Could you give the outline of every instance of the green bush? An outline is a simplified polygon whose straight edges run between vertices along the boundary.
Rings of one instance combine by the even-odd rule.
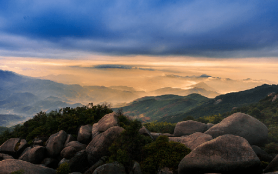
[[[270,143],[266,145],[265,146],[265,151],[270,154],[277,154],[278,152],[278,144],[277,144],[273,142]]]
[[[70,167],[68,163],[66,162],[62,164],[57,168],[56,173],[57,174],[67,174],[71,173]]]
[[[154,121],[156,122],[145,123],[144,126],[151,132],[167,133],[173,134],[174,132],[174,128],[175,130],[176,123],[159,122]]]
[[[191,152],[191,150],[184,145],[180,143],[176,142],[169,142],[169,138],[166,136],[159,136],[155,141],[151,143],[146,145],[143,150],[143,156],[144,160],[140,163],[143,171],[147,174],[152,174],[157,173],[159,168],[167,167],[173,171],[177,170],[178,169],[178,165],[180,162],[184,157],[185,156]]]
[[[142,149],[146,144],[151,142],[152,141],[150,138],[140,134],[138,131],[142,126],[140,121],[136,120],[132,121],[130,121],[130,125],[125,126],[125,130],[122,132],[118,139],[116,139],[110,147],[109,150],[111,154],[111,155],[108,162],[112,163],[112,162],[116,161],[124,165],[126,169],[126,171],[128,171],[132,168],[133,162],[134,161],[138,161],[139,163],[142,159],[141,160],[142,154]]]

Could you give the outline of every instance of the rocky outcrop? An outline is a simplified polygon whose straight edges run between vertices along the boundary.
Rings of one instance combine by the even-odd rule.
[[[95,170],[93,173],[94,174],[126,174],[124,166],[122,164],[115,162],[113,163],[108,163],[101,166],[96,169]]]
[[[24,173],[33,174],[56,174],[56,171],[53,169],[38,165],[33,164],[25,161],[13,159],[7,159],[9,160],[0,161],[0,170],[1,168],[0,174],[9,174],[16,171],[21,170],[25,171],[24,172]]]
[[[172,141],[179,142],[183,144],[187,147],[191,149],[192,150],[199,146],[200,145],[208,141],[212,140],[212,136],[199,132],[195,132],[197,133],[194,133],[188,136],[182,137],[169,137],[169,140]]]
[[[142,174],[141,168],[139,163],[135,161],[131,170],[130,172],[129,170],[129,174]]]
[[[61,151],[60,156],[63,158],[69,159],[73,157],[77,152],[77,151],[74,147],[70,146],[69,146],[67,147],[66,147]]]
[[[68,145],[67,143],[65,147],[69,147],[69,146],[73,147],[78,151],[80,151],[86,149],[86,146],[88,146],[77,141],[72,141],[68,143]]]
[[[141,129],[140,127],[139,133],[143,135],[148,136],[153,140],[155,139],[153,138],[150,131],[144,126],[143,125]]]
[[[47,153],[49,157],[57,157],[60,153],[64,147],[65,142],[67,138],[67,133],[64,131],[62,130],[50,136],[48,140],[46,145]]]
[[[93,124],[92,129],[92,139],[99,134],[101,133],[98,131],[98,123],[94,123],[96,124]]]
[[[277,100],[278,98],[278,94],[277,94],[273,97],[272,102],[273,102]]]
[[[178,166],[179,174],[207,173],[247,173],[258,174],[262,172],[260,165],[260,160],[252,149],[247,140],[241,137],[233,135],[224,135],[202,144],[197,147],[186,156],[182,159]]]
[[[252,145],[252,148],[253,150],[259,158],[261,162],[262,161],[267,162],[271,162],[273,159],[273,157],[259,147],[255,145]]]
[[[24,154],[20,156],[19,160],[21,160],[29,162],[34,164],[38,164],[42,162],[41,161],[45,158],[46,152],[46,148],[42,146],[38,146],[34,147],[25,152]]]
[[[191,120],[186,121],[178,122],[175,127],[174,132],[174,136],[177,137],[181,136],[188,135],[192,134],[196,132],[202,132],[202,133],[206,131],[207,130],[207,126],[206,124]]]
[[[70,134],[69,133],[65,142],[65,147],[69,142],[73,141],[76,141],[76,138],[75,138]]]
[[[98,128],[98,132],[103,132],[114,126],[118,126],[118,121],[116,116],[114,112],[113,113],[107,114],[98,121],[98,125],[97,126]]]
[[[84,144],[88,144],[91,140],[92,134],[92,126],[90,125],[83,125],[85,126],[81,126],[78,133],[77,141],[78,141]]]
[[[214,138],[226,134],[231,134],[240,136],[244,138],[252,145],[263,145],[267,140],[268,132],[268,128],[261,122],[255,118],[249,115],[241,113],[235,113],[230,116],[224,119],[219,123],[215,125],[206,131],[205,133],[210,135]]]
[[[163,134],[161,133],[152,132],[150,133],[153,138],[153,140],[155,140],[161,135]]]
[[[0,153],[4,153],[12,155],[14,157],[18,157],[27,146],[27,143],[25,139],[15,138],[10,138],[10,139],[4,142],[0,147]]]
[[[0,153],[0,161],[8,159],[15,159],[11,156],[6,154]]]
[[[107,156],[104,156],[100,158],[100,160],[90,167],[84,174],[92,174],[93,173],[95,169],[104,164],[105,164],[108,158]]]
[[[276,157],[270,162],[266,168],[265,167],[264,173],[269,172],[271,172],[278,171],[278,155],[276,155]]]
[[[51,158],[46,158],[42,161],[41,165],[45,166],[46,167],[56,169],[58,166],[59,161],[57,159]]]
[[[89,167],[88,159],[87,158],[87,154],[85,150],[82,150],[78,152],[74,155],[75,156],[71,158],[68,163],[69,163],[70,168],[72,172],[82,172],[82,173],[86,171]]]
[[[86,151],[88,155],[88,160],[91,165],[92,165],[96,162],[103,156],[107,156],[108,154],[108,149],[116,138],[119,137],[120,133],[124,131],[124,129],[118,126],[115,126],[110,128],[104,132],[94,137],[93,139],[86,148]]]
[[[209,129],[215,125],[211,123],[207,123],[207,129]]]

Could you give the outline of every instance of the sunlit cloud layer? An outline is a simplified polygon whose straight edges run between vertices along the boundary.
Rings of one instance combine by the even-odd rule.
[[[69,1],[59,1],[55,0],[41,1],[30,0],[26,1],[0,1],[0,55],[8,57],[64,58],[69,59],[83,58],[92,55],[101,55],[120,56],[141,55],[180,56],[226,58],[247,57],[278,57],[278,12],[277,8],[278,2],[274,0],[221,1],[215,0],[208,1],[204,0],[174,1],[149,0],[135,1],[118,0],[82,1],[73,0]]]

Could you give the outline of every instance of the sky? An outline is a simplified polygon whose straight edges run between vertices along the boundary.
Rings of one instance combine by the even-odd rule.
[[[202,80],[208,83],[218,79],[225,81],[230,79],[240,81],[245,85],[247,81],[278,84],[278,77],[276,71],[278,64],[278,1],[274,0],[213,0],[209,1],[205,0],[170,1],[162,0],[140,0],[136,1],[128,0],[86,0],[82,1],[72,0],[50,0],[46,1],[24,0],[10,0],[8,1],[0,1],[0,69],[13,71],[25,75],[53,80],[61,83],[87,85],[124,85],[131,86],[144,90],[151,90],[167,86],[185,88]],[[222,91],[234,91],[231,89]],[[200,77],[204,75],[209,77]]]

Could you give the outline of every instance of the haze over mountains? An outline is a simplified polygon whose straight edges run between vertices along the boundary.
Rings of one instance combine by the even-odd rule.
[[[65,107],[75,107],[92,103],[97,104],[106,102],[112,104],[112,107],[116,108],[134,104],[135,100],[144,97],[145,100],[155,100],[159,99],[158,106],[165,102],[169,104],[181,106],[186,105],[181,111],[186,112],[205,101],[209,98],[213,98],[219,95],[218,91],[204,82],[200,82],[185,89],[180,88],[166,87],[151,91],[139,91],[132,87],[122,86],[112,86],[108,87],[102,86],[89,86],[71,85],[59,83],[49,80],[45,80],[24,76],[8,71],[0,70],[0,126],[12,125],[27,118],[32,116],[41,111],[48,112]],[[222,86],[227,86],[226,82],[222,80]],[[157,104],[150,104],[154,110],[159,108],[153,107]],[[157,112],[154,117],[158,119],[159,112]],[[161,95],[166,95],[159,97],[145,97],[146,96],[159,96]],[[169,97],[176,101],[168,101]],[[194,93],[201,95],[195,95],[187,96]],[[171,112],[171,114],[179,114],[176,112]],[[195,100],[192,96],[198,97]],[[217,82],[221,85],[221,80]]]

